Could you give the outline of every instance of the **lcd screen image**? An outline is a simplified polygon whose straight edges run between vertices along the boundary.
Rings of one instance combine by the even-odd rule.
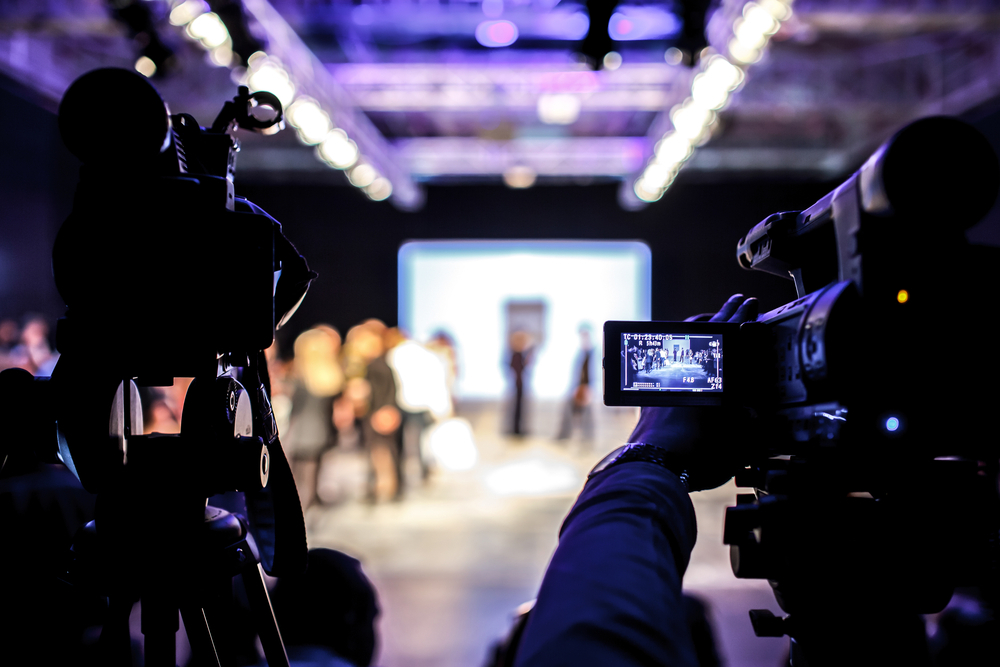
[[[723,389],[723,335],[654,333],[625,333],[621,334],[620,348],[622,357],[621,374],[621,390],[626,391],[671,392],[708,392],[721,393]]]

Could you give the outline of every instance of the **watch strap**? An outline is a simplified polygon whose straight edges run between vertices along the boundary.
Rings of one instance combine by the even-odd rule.
[[[662,466],[679,477],[684,487],[688,489],[688,476],[683,458],[658,446],[647,443],[626,443],[600,462],[588,475],[588,479],[609,468],[628,462],[648,462]]]

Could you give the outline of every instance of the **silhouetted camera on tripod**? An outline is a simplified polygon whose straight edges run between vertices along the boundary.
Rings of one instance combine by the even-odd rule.
[[[53,249],[53,277],[68,309],[57,325],[56,340],[61,357],[50,379],[32,378],[23,371],[5,371],[0,379],[8,422],[17,424],[7,442],[32,451],[43,460],[61,460],[97,498],[96,520],[77,536],[67,580],[95,588],[110,598],[109,616],[101,640],[107,657],[128,661],[128,615],[134,601],[142,599],[147,665],[174,665],[174,641],[180,608],[195,653],[211,660],[216,652],[208,624],[230,578],[242,574],[269,664],[287,663],[257,563],[271,574],[293,574],[305,568],[306,548],[302,511],[272,415],[264,349],[272,344],[276,320],[279,326],[296,310],[315,275],[267,212],[233,193],[237,127],[271,134],[281,128],[283,109],[273,94],[240,89],[208,129],[187,114],[171,115],[156,90],[142,77],[126,70],[102,69],[85,74],[69,87],[59,108],[59,126],[66,146],[83,162],[72,211],[60,230]],[[169,385],[178,377],[194,377],[186,395],[179,435],[144,434],[137,386]],[[245,493],[251,539],[241,518],[205,505],[207,497],[234,489]]]

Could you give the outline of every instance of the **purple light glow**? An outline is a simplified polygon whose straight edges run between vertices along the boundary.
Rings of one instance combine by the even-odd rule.
[[[539,91],[554,93],[586,93],[595,91],[600,88],[600,83],[596,73],[589,71],[552,72],[542,74],[539,78]]]
[[[518,39],[518,30],[515,24],[509,21],[503,20],[497,20],[495,21],[485,21],[479,24],[476,29],[475,34],[477,41],[484,46],[493,48],[510,46]]]
[[[675,15],[663,8],[652,6],[620,5],[619,10],[614,13],[609,21],[608,30],[609,35],[613,40],[622,41],[661,39],[676,35],[680,30],[681,22]]]

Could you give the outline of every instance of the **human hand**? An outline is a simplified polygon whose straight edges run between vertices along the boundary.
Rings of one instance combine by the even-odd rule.
[[[658,407],[642,407],[637,425],[628,441],[652,444],[684,458],[687,462],[689,489],[694,490],[713,488],[726,482],[734,473],[735,446],[745,420],[742,409],[683,407],[664,408]],[[758,303],[756,298],[736,294],[729,298],[717,313],[694,316],[685,321],[700,321],[741,323],[755,320],[758,313]]]

